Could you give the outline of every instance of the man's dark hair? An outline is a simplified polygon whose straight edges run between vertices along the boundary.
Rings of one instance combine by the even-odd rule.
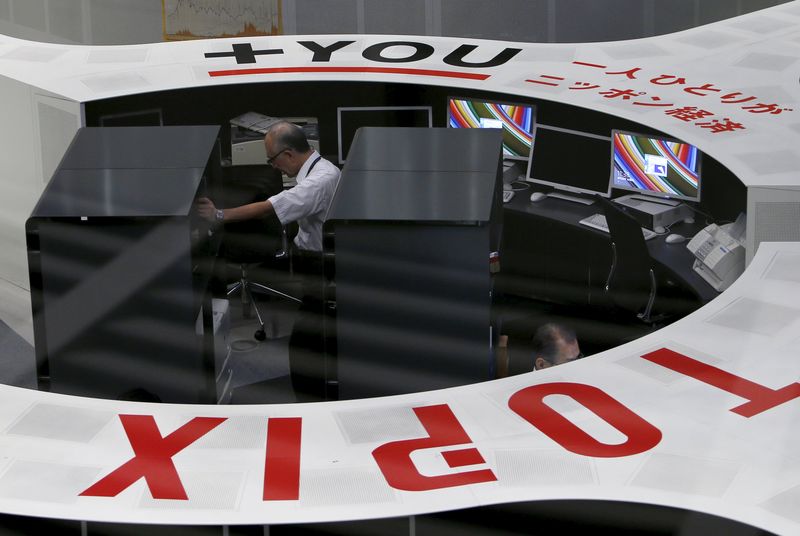
[[[301,128],[294,124],[286,121],[279,121],[269,127],[269,131],[274,137],[275,142],[284,149],[290,149],[299,153],[304,153],[309,151],[310,147],[305,134]]]
[[[558,355],[558,341],[561,340],[570,343],[577,340],[576,335],[574,330],[564,325],[555,323],[547,323],[540,326],[536,331],[532,340],[532,344],[534,356],[540,356],[549,362],[554,363]]]

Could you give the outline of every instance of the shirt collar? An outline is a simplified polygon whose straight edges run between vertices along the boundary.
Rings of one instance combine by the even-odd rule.
[[[303,164],[300,169],[297,175],[297,181],[299,181],[306,177],[309,169],[313,162],[320,156],[318,152],[314,150],[309,157]]]

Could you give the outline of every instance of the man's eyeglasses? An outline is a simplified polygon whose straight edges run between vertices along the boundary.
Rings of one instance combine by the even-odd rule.
[[[271,166],[274,165],[275,160],[283,153],[287,151],[288,149],[289,148],[284,148],[277,153],[273,156],[272,157],[268,157],[267,162],[267,164]]]

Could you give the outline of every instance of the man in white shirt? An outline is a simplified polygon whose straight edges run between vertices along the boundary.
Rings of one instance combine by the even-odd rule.
[[[227,209],[217,209],[211,200],[204,198],[198,200],[198,214],[209,221],[229,222],[264,217],[274,213],[283,226],[296,220],[300,229],[294,240],[296,247],[301,251],[322,253],[322,227],[325,215],[332,200],[340,174],[336,166],[323,158],[310,147],[302,129],[289,122],[281,121],[271,126],[264,138],[268,163],[286,175],[297,178],[297,185],[265,200]]]
[[[297,220],[299,229],[294,241],[294,271],[304,276],[302,304],[295,322],[289,344],[291,379],[297,400],[302,402],[326,399],[326,386],[323,327],[322,228],[325,216],[333,198],[340,174],[339,169],[311,148],[302,130],[292,123],[281,121],[271,126],[264,138],[268,164],[291,177],[296,177],[297,185],[267,199],[233,208],[217,209],[211,200],[204,198],[198,200],[198,214],[209,221],[229,222],[266,217],[274,213],[283,226]]]

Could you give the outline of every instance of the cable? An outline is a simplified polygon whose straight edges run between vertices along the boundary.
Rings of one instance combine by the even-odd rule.
[[[530,189],[530,184],[526,182],[522,181],[512,181],[510,184],[512,188],[511,191],[517,192],[520,191],[524,191]],[[516,187],[514,186],[517,185]]]

